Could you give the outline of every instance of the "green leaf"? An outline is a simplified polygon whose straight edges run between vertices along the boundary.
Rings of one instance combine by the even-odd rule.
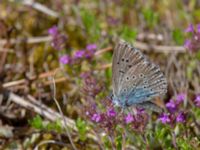
[[[44,125],[43,127],[43,122],[42,118],[38,115],[36,116],[31,120],[29,120],[29,124],[33,127],[37,129],[43,129]]]
[[[198,107],[194,107],[193,109],[192,107],[192,112],[194,113],[195,117],[196,118],[200,118],[200,109]]]
[[[172,139],[171,134],[170,127],[167,125],[158,124],[155,134],[155,137],[158,142],[159,140],[159,142],[162,146],[163,147],[167,148],[170,147],[171,147],[172,143]]]
[[[109,140],[108,136],[103,136],[102,138],[103,144],[104,142],[105,148],[106,150],[110,150],[111,148],[111,144]]]
[[[111,79],[112,75],[112,70],[113,69],[109,68],[105,70],[106,76],[107,79]]]
[[[199,50],[196,54],[196,57],[199,61],[200,59],[200,52]]]
[[[122,30],[121,37],[122,38],[127,41],[132,42],[134,39],[135,41],[135,39],[137,35],[137,31],[134,29],[129,28],[131,27],[125,26],[124,26]]]
[[[121,150],[122,148],[122,140],[123,140],[121,135],[117,136],[115,140],[117,148],[117,150]]]
[[[184,41],[184,38],[183,33],[181,29],[174,29],[172,33],[173,40],[177,43],[175,44],[182,45]]]
[[[98,39],[100,35],[100,29],[98,21],[95,15],[90,11],[85,9],[81,9],[80,13],[81,15],[82,21],[85,27],[87,33],[89,34],[88,37],[93,42],[97,40],[98,40]]]
[[[154,12],[153,9],[149,8],[145,8],[147,9],[143,9],[142,13],[143,13],[144,18],[147,24],[150,28],[155,27],[153,26],[157,25],[159,18],[159,17],[158,13]]]
[[[85,121],[80,118],[79,117],[76,121],[76,126],[78,130],[80,139],[81,141],[85,141],[86,139],[87,125]]]
[[[86,29],[88,30],[92,28],[94,23],[95,23],[95,16],[87,10],[83,9],[81,11],[81,15],[83,23]]]
[[[61,122],[60,120],[56,120],[56,122],[49,122],[45,127],[45,129],[50,130],[48,131],[55,130],[58,132],[61,132],[62,131],[62,127]]]
[[[192,146],[188,143],[191,143],[186,139],[179,138],[175,141],[177,141],[177,147],[178,145],[179,149],[184,150],[193,150]]]
[[[196,60],[191,60],[188,66],[187,65],[186,75],[187,73],[187,78],[191,80],[192,78],[193,72],[197,65],[197,64]]]

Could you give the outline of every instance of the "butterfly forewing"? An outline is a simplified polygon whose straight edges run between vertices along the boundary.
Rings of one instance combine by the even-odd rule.
[[[138,50],[134,48],[127,43],[121,40],[114,50],[113,64],[112,68],[113,72],[113,76],[112,78],[114,95],[121,101],[121,104],[126,103],[126,105],[130,105],[138,103],[140,103],[151,100],[154,97],[166,93],[167,86],[167,82],[166,79],[163,74],[160,70],[159,67],[152,63]]]

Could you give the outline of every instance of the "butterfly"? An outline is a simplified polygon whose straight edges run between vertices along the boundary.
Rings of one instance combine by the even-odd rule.
[[[157,96],[164,95],[167,91],[167,81],[163,74],[158,66],[148,60],[146,56],[139,50],[135,48],[126,42],[121,39],[114,49],[113,55],[112,66],[112,83],[113,89],[112,98],[113,104],[126,108],[130,106],[134,106],[138,107],[145,108],[160,112],[162,109],[152,102],[152,99]]]

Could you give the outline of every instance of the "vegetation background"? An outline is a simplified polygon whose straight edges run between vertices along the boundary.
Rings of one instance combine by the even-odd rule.
[[[0,149],[61,149],[65,150],[72,149],[121,149],[125,150],[134,149],[172,149],[195,150],[200,149],[200,57],[200,11],[200,0],[167,1],[149,0],[37,0],[0,0],[0,129]],[[112,56],[112,51],[118,40],[123,39],[142,51],[151,61],[160,66],[167,79],[168,85],[168,91],[166,96],[154,99],[164,110],[163,114],[146,110],[136,109],[131,113],[127,110],[122,112],[120,108],[114,106],[108,97],[112,89],[111,84],[112,72],[111,68]]]

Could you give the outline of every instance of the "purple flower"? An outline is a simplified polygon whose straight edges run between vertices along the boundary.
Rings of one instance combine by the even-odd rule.
[[[97,48],[96,44],[88,44],[86,47],[85,57],[89,59],[90,57],[91,59],[94,54]]]
[[[196,106],[199,107],[200,107],[200,95],[197,95],[194,101],[195,101]]]
[[[195,30],[192,24],[190,24],[188,28],[184,31],[192,33],[190,35],[190,39],[187,39],[184,44],[185,49],[186,48],[191,52],[195,52],[199,51],[200,47],[200,24],[198,24],[196,29]]]
[[[176,97],[176,102],[179,104],[183,102],[186,97],[186,94],[184,93],[179,93]]]
[[[168,114],[162,114],[159,118],[159,119],[163,124],[170,123],[171,122],[170,118]]]
[[[65,47],[65,43],[67,39],[67,36],[64,34],[60,34],[58,30],[57,26],[55,26],[51,27],[48,31],[48,32],[51,36],[52,37],[51,46],[57,50],[60,50],[64,48]]]
[[[89,59],[92,58],[93,55],[94,57],[95,51],[93,50],[87,50],[85,53],[85,57]]]
[[[74,57],[76,59],[84,57],[85,53],[85,51],[83,50],[79,50],[75,52]]]
[[[175,112],[177,110],[177,106],[173,100],[172,99],[167,103],[166,104],[167,109],[171,112]]]
[[[92,115],[91,120],[96,122],[100,122],[101,118],[101,115],[97,113],[96,113]]]
[[[54,36],[52,40],[51,45],[53,47],[57,50],[61,50],[65,47],[66,39],[67,41],[67,36],[63,34],[59,34],[55,36]]]
[[[185,122],[186,117],[184,113],[183,112],[179,112],[179,113],[176,118],[176,122],[182,123]]]
[[[48,29],[48,33],[53,36],[57,35],[58,34],[58,30],[57,26],[54,26]]]
[[[107,116],[111,117],[115,117],[116,115],[116,113],[114,109],[113,108],[109,108],[107,112]]]
[[[96,50],[97,48],[96,44],[88,44],[86,47],[86,49],[90,51],[91,50]]]
[[[189,40],[187,39],[184,44],[184,47],[188,49],[190,49],[191,45],[191,40]]]
[[[125,118],[125,123],[128,124],[134,121],[133,115],[129,113]]]
[[[200,24],[198,24],[197,27],[197,32],[200,33]]]
[[[185,30],[185,32],[194,32],[194,28],[192,24],[190,24]]]
[[[70,62],[70,57],[68,55],[64,55],[59,58],[59,62],[63,64],[69,64]]]

